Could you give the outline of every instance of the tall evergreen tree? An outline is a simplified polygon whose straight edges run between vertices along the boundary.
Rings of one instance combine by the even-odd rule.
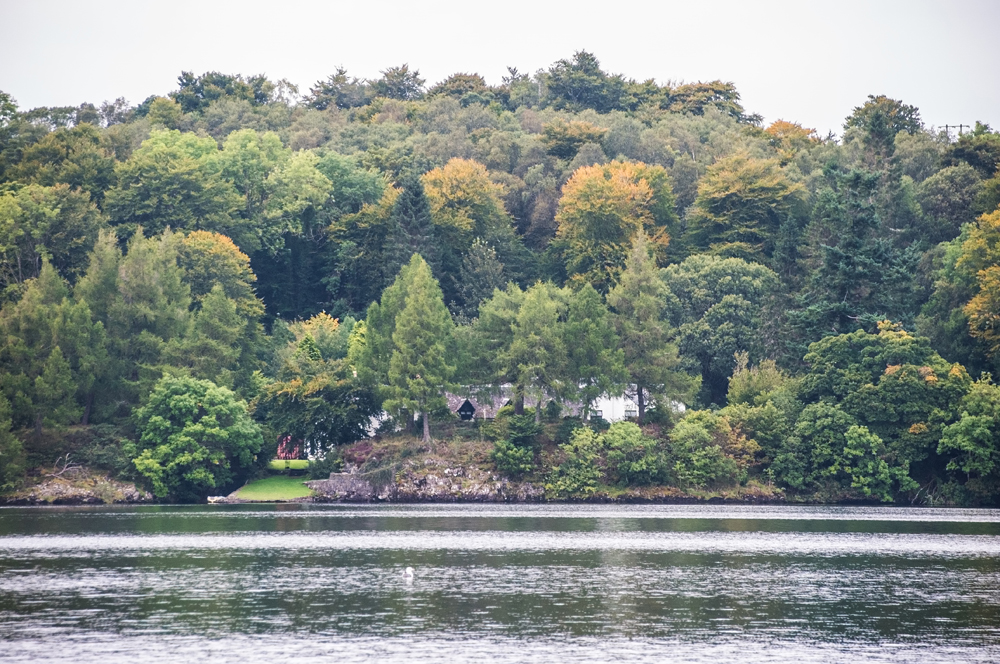
[[[589,414],[590,404],[602,394],[620,394],[628,378],[625,372],[623,351],[609,312],[600,295],[590,284],[585,284],[580,290],[570,295],[565,333],[565,342],[568,358],[567,373],[570,383],[583,403],[585,413]]]
[[[440,253],[437,248],[430,206],[422,181],[415,175],[410,174],[403,177],[399,183],[402,190],[394,203],[389,228],[389,238],[387,238],[386,257],[389,266],[405,265],[413,253],[421,255],[431,268],[434,274],[440,274]]]
[[[671,331],[662,318],[664,310],[666,289],[661,279],[654,260],[650,255],[647,238],[642,231],[635,235],[625,268],[616,285],[608,295],[607,302],[614,311],[615,326],[622,343],[626,370],[635,389],[639,421],[643,421],[650,396],[667,399],[688,399],[697,390],[700,380],[680,371],[677,347],[671,341]]]
[[[496,250],[478,238],[473,243],[463,260],[460,279],[459,291],[462,301],[461,314],[468,319],[475,318],[478,314],[479,307],[482,302],[492,296],[494,290],[504,288],[504,264],[498,259]]]
[[[442,293],[427,264],[418,254],[414,254],[409,264],[409,282],[404,306],[398,316],[392,338],[394,347],[389,366],[389,383],[393,398],[385,404],[391,410],[404,410],[420,413],[423,419],[423,442],[430,442],[430,412],[446,404],[444,394],[455,372],[455,366],[447,357],[453,325],[450,315],[444,303]]]

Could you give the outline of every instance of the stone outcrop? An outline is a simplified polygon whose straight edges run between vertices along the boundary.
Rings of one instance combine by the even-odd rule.
[[[317,493],[318,501],[349,502],[535,502],[543,500],[544,489],[531,483],[515,482],[476,466],[453,465],[437,459],[425,459],[421,462],[412,461],[403,464],[388,482],[375,483],[368,476],[355,473],[332,473],[329,479],[305,483]]]
[[[45,479],[34,485],[20,490],[6,497],[6,503],[11,505],[86,504],[147,503],[153,501],[153,497],[149,492],[139,489],[133,484],[112,479],[108,475],[85,468],[76,468],[64,476]]]

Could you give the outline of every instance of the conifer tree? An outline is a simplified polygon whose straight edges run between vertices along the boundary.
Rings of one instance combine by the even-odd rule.
[[[402,189],[394,204],[390,221],[390,236],[386,250],[386,261],[391,265],[405,265],[413,253],[420,254],[435,274],[440,273],[440,256],[436,243],[430,205],[420,178],[413,175],[407,175],[399,182]]]
[[[639,422],[643,420],[650,396],[659,396],[668,399],[689,397],[698,388],[699,380],[680,371],[677,347],[672,343],[668,326],[662,319],[665,303],[665,289],[654,260],[650,255],[646,235],[640,232],[635,235],[625,268],[616,285],[608,295],[607,301],[614,311],[615,326],[623,346],[625,366],[636,393]]]
[[[447,357],[453,325],[450,315],[444,303],[442,293],[427,264],[418,254],[414,254],[409,264],[409,282],[404,306],[398,316],[392,338],[394,348],[389,365],[389,381],[392,397],[386,404],[390,410],[406,410],[421,414],[423,419],[423,442],[430,442],[430,412],[445,405],[444,393],[455,371],[455,366]]]
[[[494,290],[504,288],[504,264],[498,259],[496,250],[477,237],[463,259],[459,292],[463,303],[462,314],[468,319],[475,318],[478,314],[478,310],[481,303],[493,294]]]
[[[569,297],[565,334],[568,364],[567,369],[568,377],[578,396],[583,402],[584,412],[589,414],[590,404],[602,394],[619,394],[627,381],[624,364],[624,354],[610,314],[599,293],[588,283]]]
[[[35,378],[35,434],[41,436],[43,425],[54,426],[62,426],[79,419],[80,411],[74,397],[76,389],[69,363],[65,358],[59,346],[55,346],[44,363],[41,374]]]
[[[538,401],[535,416],[539,423],[543,399],[546,394],[561,395],[567,391],[566,374],[567,354],[565,333],[566,293],[549,282],[540,282],[527,290],[516,317],[510,346],[501,353],[501,359],[517,377],[518,393],[533,392]]]

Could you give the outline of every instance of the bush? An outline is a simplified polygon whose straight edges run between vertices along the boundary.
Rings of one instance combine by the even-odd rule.
[[[187,502],[203,498],[211,492],[223,489],[243,479],[254,470],[255,456],[263,446],[260,430],[249,416],[245,402],[239,400],[233,392],[208,381],[185,377],[165,376],[158,381],[145,406],[135,410],[140,436],[133,462],[136,468],[147,480],[156,496]]]
[[[310,479],[317,480],[327,479],[331,473],[338,473],[342,471],[343,465],[343,461],[339,454],[329,450],[321,459],[311,460],[309,465],[308,472]]]
[[[574,431],[579,428],[585,426],[584,421],[579,417],[574,416],[564,418],[556,429],[555,440],[559,445],[566,445],[570,440]]]
[[[79,461],[90,467],[108,471],[113,477],[123,480],[134,480],[136,476],[136,470],[129,452],[129,441],[120,429],[112,425],[104,424],[90,427],[85,438],[81,443],[75,456]]]
[[[735,436],[726,419],[708,411],[696,411],[690,413],[676,424],[670,436],[670,450],[674,480],[681,486],[702,488],[733,485],[738,483],[745,474],[745,468],[741,468],[736,459],[724,452],[723,445]]]
[[[565,456],[565,461],[553,470],[546,485],[546,491],[550,496],[560,498],[587,497],[596,493],[601,481],[601,472],[598,466],[601,441],[592,429],[585,427],[580,427],[574,431],[569,442],[559,447]]]
[[[616,422],[600,437],[606,451],[609,479],[620,485],[649,485],[665,479],[667,468],[667,460],[658,448],[657,441],[644,435],[639,426],[631,422]]]
[[[554,400],[550,400],[546,405],[544,411],[544,417],[550,421],[555,421],[559,419],[562,411],[562,406]]]
[[[533,470],[534,466],[534,450],[526,447],[520,447],[506,440],[502,440],[496,443],[492,452],[491,457],[497,470],[513,478],[519,478]]]
[[[506,439],[512,444],[518,447],[525,448],[534,448],[537,443],[537,437],[542,433],[542,429],[535,421],[532,415],[524,414],[526,415],[511,415],[506,421]]]

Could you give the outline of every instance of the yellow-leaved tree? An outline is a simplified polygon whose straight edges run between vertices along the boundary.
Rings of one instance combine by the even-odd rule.
[[[575,282],[590,282],[598,291],[607,292],[624,267],[633,238],[639,230],[644,230],[656,255],[661,259],[678,221],[670,179],[664,167],[629,161],[615,161],[605,164],[579,168],[563,187],[556,218],[558,226],[557,236],[562,243],[568,276]]]
[[[995,358],[1000,352],[1000,208],[992,213],[983,215],[972,225],[968,228],[968,237],[962,245],[961,254],[957,262],[957,269],[974,275],[978,291],[964,307],[964,312],[969,322],[970,334],[986,344],[988,353]]]

